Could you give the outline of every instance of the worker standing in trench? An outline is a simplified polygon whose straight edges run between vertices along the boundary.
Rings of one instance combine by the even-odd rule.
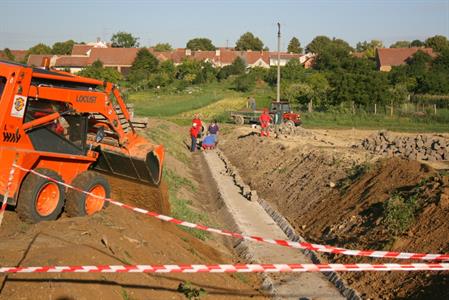
[[[261,127],[261,131],[260,135],[263,136],[269,136],[269,127],[270,123],[272,120],[268,112],[268,108],[264,108],[263,112],[260,116],[259,118],[259,122]]]

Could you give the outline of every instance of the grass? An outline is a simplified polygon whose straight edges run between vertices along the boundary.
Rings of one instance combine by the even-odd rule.
[[[192,209],[190,201],[179,197],[178,194],[181,188],[185,188],[188,190],[195,192],[197,188],[189,179],[183,177],[178,175],[174,172],[168,169],[164,169],[164,178],[167,183],[169,187],[169,196],[172,214],[175,218],[188,221],[193,223],[208,224],[210,223],[207,215],[203,214]],[[202,240],[206,240],[209,235],[207,232],[184,227],[182,229],[190,233],[195,237]]]
[[[186,299],[193,300],[198,300],[202,298],[200,297],[207,295],[207,292],[202,288],[198,288],[194,287],[191,283],[187,281],[188,282],[183,282],[178,285],[177,291],[183,294],[186,298]]]
[[[153,141],[153,142],[164,145],[165,151],[182,162],[187,164],[190,163],[190,156],[186,153],[185,149],[184,140],[187,135],[188,137],[188,132],[177,132],[168,129],[168,126],[164,124],[159,125],[151,128],[144,133]]]
[[[135,111],[138,115],[154,117],[168,117],[178,115],[187,112],[194,111],[218,101],[226,97],[233,96],[237,93],[217,83],[200,86],[177,93],[159,93],[152,91],[144,91],[135,93],[129,95],[128,101],[134,103]]]
[[[448,127],[445,114],[449,114],[441,109],[441,116],[437,118],[433,117],[395,116],[364,114],[334,113],[325,113],[321,112],[307,113],[302,113],[303,126],[306,128],[317,128],[342,129],[346,128],[369,129],[384,129],[392,131],[409,132],[448,132]]]
[[[160,91],[156,92],[152,90],[139,92],[129,95],[129,101],[134,103],[136,114],[144,116],[164,118],[183,126],[190,125],[193,113],[198,112],[206,120],[216,119],[221,123],[230,122],[229,111],[238,110],[246,106],[246,98],[250,96],[255,97],[258,109],[269,107],[270,103],[275,97],[275,91],[265,83],[258,83],[253,91],[244,93],[238,92],[230,89],[230,84],[226,81],[190,87],[181,92]],[[392,131],[409,132],[448,132],[449,110],[445,109],[439,109],[437,115],[428,112],[425,116],[405,115],[390,116],[384,113],[375,115],[370,113],[360,112],[353,114],[346,112],[336,112],[332,111],[326,112],[301,113],[304,127],[309,128],[343,129],[347,128],[370,129],[384,129]]]

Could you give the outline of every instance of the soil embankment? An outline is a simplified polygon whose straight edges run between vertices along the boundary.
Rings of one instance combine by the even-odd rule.
[[[220,239],[214,240],[212,236],[203,241],[196,238],[190,233],[173,224],[166,223],[110,204],[106,210],[89,217],[69,218],[63,214],[58,220],[31,225],[21,222],[14,211],[7,211],[0,230],[0,261],[2,266],[100,265],[147,264],[218,264],[240,263],[240,259],[220,243]],[[266,299],[259,290],[260,280],[256,274],[158,274],[104,273],[38,274],[10,274],[6,276],[0,276],[0,299],[183,299],[202,290],[200,299]],[[168,186],[164,183],[158,188],[143,186],[136,183],[111,177],[112,198],[131,205],[166,214],[170,213]],[[195,166],[178,160],[169,152],[166,167],[179,175],[188,176],[197,187],[196,192],[204,195],[202,185],[197,183],[195,177],[190,175],[199,172]],[[182,132],[178,126],[164,123],[164,130],[168,131],[168,135]],[[178,285],[186,282],[190,283],[178,291]],[[185,195],[184,201],[189,201],[189,195]],[[186,149],[184,156],[189,155]]]
[[[243,178],[260,196],[278,209],[292,225],[298,233],[311,242],[333,245],[353,249],[376,249],[414,252],[449,253],[449,219],[446,215],[449,211],[449,182],[447,174],[438,172],[416,161],[402,160],[397,158],[383,159],[351,146],[358,143],[367,136],[366,132],[309,131],[300,137],[262,139],[247,128],[239,128],[224,137],[221,147],[229,159],[239,170]],[[416,272],[368,273],[341,273],[342,277],[365,298],[378,299],[447,299],[449,295],[449,276],[447,272],[435,273]],[[388,262],[387,260],[364,259],[352,257],[326,256],[327,260],[340,263],[363,262]],[[401,262],[396,259],[389,262]]]

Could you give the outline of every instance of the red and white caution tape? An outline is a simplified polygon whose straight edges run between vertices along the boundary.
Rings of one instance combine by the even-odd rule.
[[[297,242],[286,240],[279,240],[271,239],[255,236],[250,236],[225,230],[218,229],[177,219],[140,208],[138,208],[107,198],[105,200],[114,205],[156,218],[160,220],[172,223],[186,227],[196,229],[245,240],[267,243],[287,247],[337,254],[352,256],[359,256],[381,258],[410,259],[423,260],[449,260],[449,254],[436,254],[416,253],[387,251],[365,250],[354,250],[325,245],[315,244],[304,242]],[[26,172],[30,172],[37,175],[67,187],[103,200],[102,197],[87,192],[65,183],[57,181],[55,179],[39,173],[33,170],[29,170],[14,164],[14,166]]]
[[[0,273],[265,273],[288,272],[346,272],[369,271],[449,271],[449,263],[435,263],[431,264],[419,263],[414,264],[239,264],[233,265],[225,264],[203,265],[198,264],[190,265],[110,265],[88,266],[55,266],[33,267],[0,267]]]
[[[0,225],[1,225],[3,220],[5,209],[6,211],[7,204],[7,200],[9,196],[10,187],[11,187],[14,176],[15,170],[16,170],[16,166],[15,162],[17,159],[17,157],[16,157],[11,167],[9,175],[8,180],[6,187],[2,204],[0,208]]]

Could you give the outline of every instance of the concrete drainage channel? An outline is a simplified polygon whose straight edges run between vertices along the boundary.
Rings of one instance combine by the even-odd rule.
[[[248,235],[261,236],[276,239],[289,239],[295,241],[303,241],[301,237],[297,235],[288,222],[264,200],[259,198],[256,191],[251,190],[243,181],[236,170],[220,150],[204,152],[204,157],[209,167],[210,172],[217,185],[218,190],[223,207],[222,211],[234,230]],[[271,294],[275,299],[361,299],[357,292],[345,286],[344,282],[340,279],[336,273],[287,273],[283,274],[263,273],[263,288]],[[244,241],[240,241],[234,246],[239,255],[249,263],[311,263],[309,262],[319,263],[320,257],[312,252],[266,244]]]

